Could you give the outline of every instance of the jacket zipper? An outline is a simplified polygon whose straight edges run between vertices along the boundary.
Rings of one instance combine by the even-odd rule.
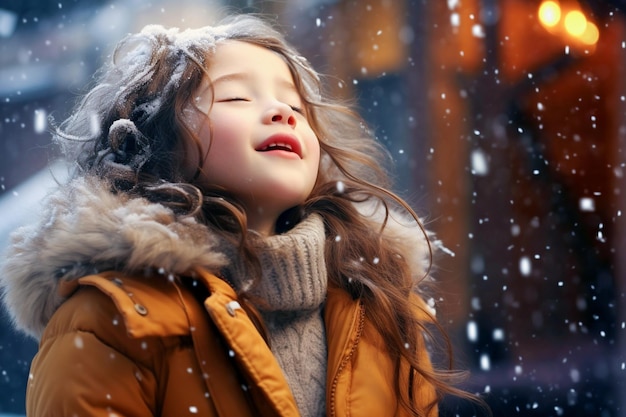
[[[338,382],[339,377],[347,364],[351,359],[355,351],[360,339],[364,327],[365,317],[365,310],[362,302],[360,301],[358,306],[359,310],[358,326],[357,326],[355,339],[348,354],[344,356],[344,357],[337,371],[333,381],[331,392],[331,398],[330,417],[336,417],[336,393]]]

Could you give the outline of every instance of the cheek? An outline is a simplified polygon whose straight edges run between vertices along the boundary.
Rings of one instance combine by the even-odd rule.
[[[211,130],[207,129],[206,135],[204,135],[202,143],[204,155],[205,163],[213,165],[216,163],[220,163],[224,158],[228,158],[230,153],[230,157],[233,157],[232,152],[232,145],[229,139],[233,137],[234,133],[232,128],[227,125],[217,124],[218,125],[213,125]]]
[[[211,138],[215,143],[225,140],[232,140],[243,134],[245,129],[245,124],[242,116],[232,112],[222,112],[213,110],[209,116],[210,122],[208,120],[206,124],[211,126],[212,132],[207,132],[206,136],[210,142]]]
[[[212,112],[209,116],[205,116],[200,126],[198,135],[202,148],[203,156],[207,157],[207,151],[210,155],[218,142],[219,144],[220,138],[231,136],[230,128],[231,124],[228,120],[224,120],[224,116]]]
[[[320,165],[321,151],[319,144],[319,141],[318,143],[316,138],[315,141],[314,152],[314,156],[313,161],[312,161],[316,168],[316,173],[318,168],[319,170]]]
[[[306,137],[306,146],[312,158],[315,162],[315,165],[319,165],[321,150],[318,138],[313,130],[309,128],[309,131]]]

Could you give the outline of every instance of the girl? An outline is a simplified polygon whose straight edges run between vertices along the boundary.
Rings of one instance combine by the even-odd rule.
[[[442,395],[458,392],[430,362],[425,338],[436,321],[419,292],[427,278],[431,253],[427,235],[408,205],[387,190],[387,178],[379,166],[378,146],[355,113],[324,96],[318,75],[276,31],[257,18],[240,15],[218,26],[182,31],[152,25],[122,41],[95,86],[54,134],[70,161],[76,162],[73,178],[48,197],[40,224],[17,231],[1,276],[5,302],[17,326],[40,340],[40,349],[32,364],[27,395],[28,416],[435,416]]]

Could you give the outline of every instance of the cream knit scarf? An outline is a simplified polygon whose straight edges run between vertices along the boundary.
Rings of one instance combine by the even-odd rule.
[[[327,349],[322,309],[327,291],[327,273],[324,258],[325,234],[323,220],[319,215],[312,214],[291,230],[284,234],[255,239],[254,245],[258,248],[262,271],[262,278],[258,286],[249,292],[261,301],[257,307],[263,318],[268,329],[271,348],[285,375],[303,417],[317,417],[325,415],[326,370],[327,366]],[[231,264],[222,271],[225,278],[240,287],[247,285],[244,275],[244,268],[238,260],[233,248],[225,253],[231,260]]]

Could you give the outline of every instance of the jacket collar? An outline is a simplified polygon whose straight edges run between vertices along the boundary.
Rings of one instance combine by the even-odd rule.
[[[122,270],[126,272],[138,272],[150,267],[178,275],[196,266],[215,271],[227,263],[225,257],[214,249],[215,242],[205,226],[188,217],[182,218],[163,206],[140,198],[130,198],[122,194],[113,194],[105,181],[83,176],[59,188],[47,197],[39,222],[19,229],[12,235],[12,243],[5,256],[6,260],[0,272],[0,286],[3,291],[3,300],[17,326],[37,339],[52,315],[65,298],[59,294],[60,281],[71,281],[83,276],[107,270]]]

